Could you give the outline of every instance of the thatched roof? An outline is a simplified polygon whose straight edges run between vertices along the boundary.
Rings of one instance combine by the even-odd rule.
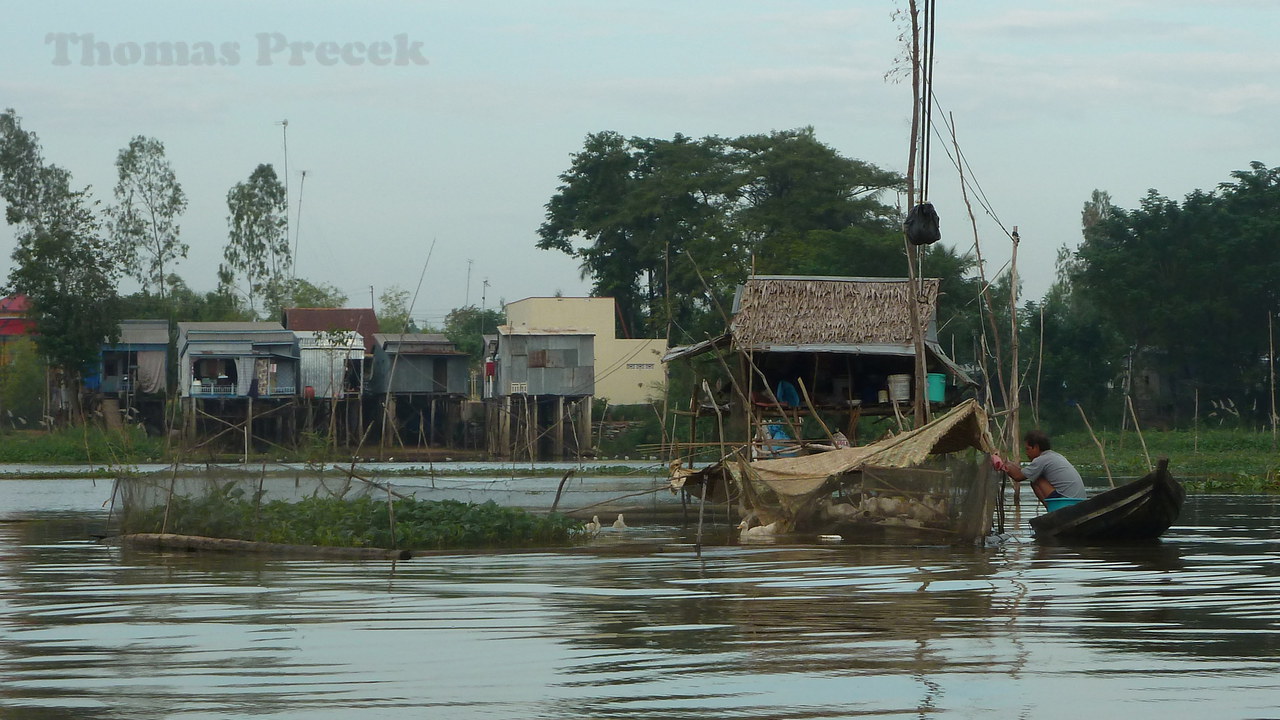
[[[762,349],[771,346],[841,345],[889,344],[908,345],[913,342],[909,308],[910,284],[906,279],[778,276],[754,276],[739,289],[731,331],[735,344],[740,348]],[[920,299],[920,319],[926,326],[935,315],[939,284],[938,279],[922,279],[923,295]]]

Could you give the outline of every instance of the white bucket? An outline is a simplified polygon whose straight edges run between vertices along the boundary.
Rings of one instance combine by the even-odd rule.
[[[895,402],[901,402],[910,400],[911,375],[908,374],[888,375],[888,391],[891,400]]]

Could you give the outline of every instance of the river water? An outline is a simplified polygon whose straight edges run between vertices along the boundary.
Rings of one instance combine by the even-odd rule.
[[[837,718],[893,716],[977,718],[1280,718],[1280,545],[1275,497],[1191,496],[1178,524],[1157,545],[1107,548],[1040,547],[1030,539],[1025,520],[1037,511],[1029,498],[1007,518],[1014,537],[998,548],[874,547],[806,543],[732,544],[724,524],[711,528],[701,558],[692,549],[692,529],[666,524],[605,531],[588,547],[555,551],[439,554],[397,563],[293,560],[123,550],[94,541],[105,525],[111,483],[91,480],[0,480],[0,719],[111,718]]]

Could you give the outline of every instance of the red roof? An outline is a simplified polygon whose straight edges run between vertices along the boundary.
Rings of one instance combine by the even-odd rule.
[[[283,326],[291,330],[316,331],[353,330],[362,336],[366,353],[372,354],[374,346],[373,335],[378,332],[378,321],[373,308],[288,308],[284,310]]]
[[[0,335],[7,336],[13,336],[30,335],[35,333],[35,323],[27,317],[30,307],[29,299],[24,295],[14,295],[0,298]]]

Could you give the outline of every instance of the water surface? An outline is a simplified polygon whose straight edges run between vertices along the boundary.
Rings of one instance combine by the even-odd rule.
[[[550,552],[448,553],[398,563],[286,560],[124,550],[99,544],[109,508],[110,483],[87,480],[0,480],[0,718],[424,718],[840,718],[865,716],[1055,718],[1105,717],[1222,718],[1280,717],[1280,563],[1274,498],[1193,496],[1178,523],[1160,544],[1121,548],[1039,547],[1025,533],[1030,502],[1008,517],[1015,538],[999,548],[861,547],[806,542],[707,546],[700,558],[691,550],[692,528],[656,524],[603,532],[590,546]],[[731,535],[719,525],[707,537],[722,544]]]

